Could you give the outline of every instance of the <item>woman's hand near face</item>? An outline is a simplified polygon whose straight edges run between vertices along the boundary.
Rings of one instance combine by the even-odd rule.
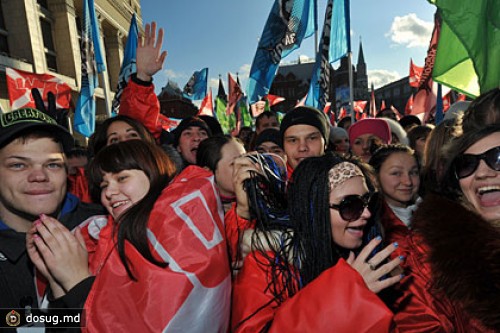
[[[233,176],[233,181],[234,189],[237,201],[236,211],[238,215],[242,218],[246,219],[250,219],[250,214],[249,210],[248,197],[246,191],[244,187],[244,181],[250,178],[254,172],[258,173],[262,173],[259,166],[246,156],[242,156],[234,159]]]
[[[386,263],[385,260],[389,257],[391,253],[395,251],[398,245],[395,243],[389,245],[375,255],[368,261],[366,260],[370,254],[382,240],[379,237],[369,242],[363,249],[357,257],[351,252],[347,261],[363,278],[368,288],[375,293],[377,293],[384,289],[397,283],[403,278],[404,274],[399,274],[395,276],[388,277],[384,280],[380,280],[383,276],[387,275],[399,267],[399,265],[404,259],[404,257],[398,257]]]
[[[37,267],[43,275],[53,280],[58,284],[67,292],[80,282],[91,275],[88,266],[88,255],[83,237],[79,228],[77,228],[74,236],[64,225],[55,219],[49,216],[41,215],[39,220],[36,221],[27,238],[28,253]],[[54,296],[59,297],[54,290],[53,290]]]

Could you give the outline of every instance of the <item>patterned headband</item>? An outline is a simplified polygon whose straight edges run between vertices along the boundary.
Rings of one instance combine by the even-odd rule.
[[[350,162],[342,162],[337,164],[330,169],[328,174],[329,178],[329,185],[330,191],[334,188],[339,186],[349,179],[357,176],[364,177],[364,175],[360,168],[354,164]]]

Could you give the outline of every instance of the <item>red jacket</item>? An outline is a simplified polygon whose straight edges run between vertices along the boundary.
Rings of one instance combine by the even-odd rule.
[[[392,317],[392,313],[377,296],[367,288],[361,276],[342,259],[334,266],[327,270],[292,297],[286,300],[280,306],[273,300],[273,296],[267,288],[270,275],[268,271],[257,262],[265,260],[264,256],[256,251],[246,258],[242,269],[236,277],[233,286],[232,323],[231,327],[234,332],[260,332],[266,325],[271,324],[269,332],[334,332],[339,333],[388,332]]]
[[[399,219],[393,211],[384,200],[381,207],[381,217],[380,221],[384,231],[384,240],[386,244],[390,244],[398,241],[398,249],[391,254],[391,259],[401,255],[407,256],[408,252],[407,237],[410,231],[408,227]]]
[[[500,332],[500,288],[498,282],[500,278],[500,232],[490,224],[457,203],[434,195],[428,195],[413,215],[412,230],[407,239],[408,254],[404,268],[409,278],[403,281],[399,288],[405,293],[398,303],[394,318],[397,332],[454,332],[458,333],[489,332]]]
[[[160,105],[157,97],[154,91],[154,84],[146,85],[141,85],[130,79],[121,96],[120,109],[120,115],[125,115],[138,121],[144,125],[153,135],[158,142],[162,129],[162,128],[158,121],[158,119],[160,112]]]
[[[85,304],[88,332],[208,332],[226,332],[229,320],[231,281],[222,217],[222,211],[217,198],[212,174],[201,168],[192,166],[183,170],[163,192],[156,202],[149,217],[147,233],[152,253],[156,260],[168,263],[168,267],[159,267],[147,261],[130,243],[126,242],[125,247],[126,254],[137,281],[133,281],[128,275],[119,257],[112,222],[101,228],[96,240],[96,233],[100,228],[90,225],[84,234],[95,236],[87,239],[90,267],[96,278]]]

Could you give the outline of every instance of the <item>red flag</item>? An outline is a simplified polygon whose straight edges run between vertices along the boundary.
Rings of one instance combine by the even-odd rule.
[[[413,107],[413,94],[411,94],[406,104],[405,110],[405,114],[409,115],[410,114],[411,114]]]
[[[466,100],[466,96],[464,94],[460,93],[459,93],[457,98],[455,102],[460,101],[464,101]]]
[[[228,103],[226,109],[226,115],[229,115],[228,116],[234,112],[234,109],[238,101],[243,95],[241,89],[237,83],[232,77],[230,73],[228,73],[228,80],[229,90]]]
[[[409,81],[409,85],[413,87],[418,88],[419,86],[421,75],[422,77],[423,67],[416,66],[413,62],[411,58],[410,61],[410,68]]]
[[[339,114],[338,120],[339,118],[339,120],[347,116],[347,113],[345,107],[341,107]]]
[[[56,109],[66,109],[70,108],[71,94],[72,88],[60,79],[50,74],[37,74],[10,68],[6,68],[7,85],[11,107],[13,109],[18,109],[24,107],[29,107],[36,108],[35,102],[31,94],[31,88],[38,88],[42,97],[45,102],[47,101],[47,94],[51,91],[56,97]]]
[[[380,110],[384,110],[386,107],[385,100],[382,100],[381,107],[380,105]]]
[[[203,99],[199,109],[198,115],[205,115],[214,116],[213,108],[213,104],[212,91],[210,87],[208,94]]]
[[[328,113],[330,110],[331,106],[331,102],[327,102],[323,110],[324,113],[327,114],[328,114]]]
[[[403,116],[399,111],[399,110],[392,105],[391,105],[390,109],[394,112],[395,112],[397,120],[399,121]]]
[[[354,101],[353,104],[353,108],[356,113],[356,118],[357,120],[364,119],[366,118],[366,114],[364,114],[364,110],[366,106],[367,102],[368,101]]]
[[[372,83],[371,90],[370,106],[369,113],[369,117],[374,118],[376,117],[377,110],[376,109],[376,104],[374,90],[373,84]]]
[[[443,105],[443,112],[446,112],[449,108],[451,104],[451,89],[445,96],[444,95],[442,99]]]
[[[173,128],[176,128],[180,122],[175,121],[171,119],[160,113],[158,117],[158,122],[157,122],[164,130],[169,131]]]
[[[280,96],[269,94],[265,96],[267,97],[266,98],[269,102],[269,106],[273,106],[279,103],[284,101],[285,99],[285,98]]]
[[[356,112],[363,113],[367,103],[367,101],[354,101],[354,103],[353,107]]]
[[[434,83],[432,79],[432,72],[436,54],[440,31],[440,21],[437,14],[435,16],[435,23],[433,32],[425,62],[417,92],[414,97],[414,102],[412,114],[416,115],[421,113],[425,113],[424,118],[425,122],[429,120],[431,116],[435,111],[437,95],[437,84]],[[444,90],[444,86],[442,94],[447,94],[448,90]]]

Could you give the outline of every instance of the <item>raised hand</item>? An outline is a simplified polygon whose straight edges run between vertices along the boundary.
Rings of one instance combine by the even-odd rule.
[[[368,261],[367,260],[369,255],[382,240],[379,238],[375,238],[366,245],[356,258],[353,252],[351,252],[347,261],[348,264],[361,274],[368,288],[375,293],[377,293],[386,288],[399,282],[403,277],[402,273],[382,280],[380,278],[390,273],[397,268],[404,259],[404,257],[398,257],[386,263],[383,263],[397,247],[397,243],[391,244],[375,255]]]
[[[162,69],[164,61],[167,55],[167,51],[161,52],[164,32],[161,27],[158,31],[158,37],[156,34],[156,22],[153,21],[151,24],[146,24],[144,36],[140,37],[137,49],[136,60],[137,74],[137,78],[143,81],[150,81],[153,75]]]
[[[35,221],[33,227],[30,231],[27,237],[27,242],[28,252],[37,269],[50,280],[51,279],[61,286],[66,293],[68,291],[90,275],[88,264],[88,255],[86,249],[85,242],[78,227],[74,235],[63,225],[54,218],[42,214],[39,220]]]

